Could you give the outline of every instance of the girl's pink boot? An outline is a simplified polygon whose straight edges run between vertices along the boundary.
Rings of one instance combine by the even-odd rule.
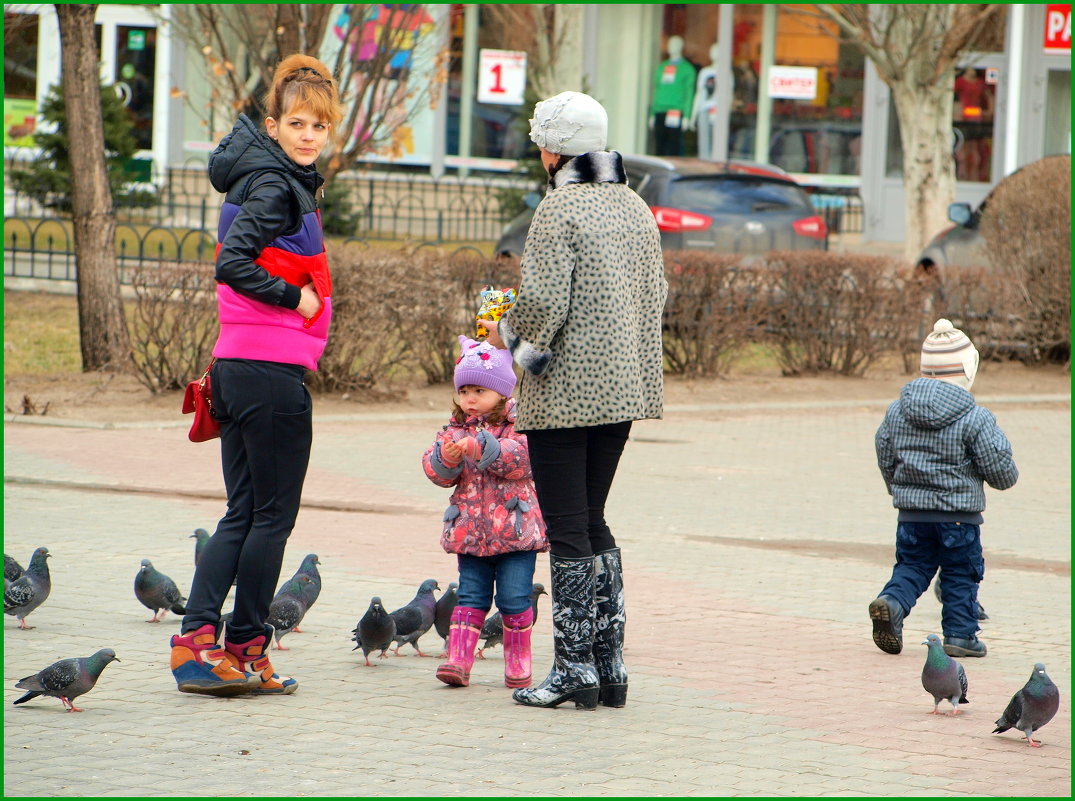
[[[532,680],[531,655],[531,635],[534,619],[533,608],[528,608],[523,612],[512,615],[503,615],[503,636],[505,685],[510,688],[530,687]]]
[[[486,614],[483,610],[460,606],[456,606],[452,613],[450,624],[447,661],[438,666],[436,676],[440,681],[453,686],[468,686],[470,671],[474,661],[475,650]]]

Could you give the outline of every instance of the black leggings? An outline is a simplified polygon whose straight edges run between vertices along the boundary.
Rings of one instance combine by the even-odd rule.
[[[539,505],[546,524],[551,553],[565,558],[582,558],[617,547],[616,542],[604,519],[605,504],[625,444],[631,429],[631,421],[612,424],[577,428],[526,431],[528,449]]]
[[[196,570],[182,626],[183,634],[209,624],[219,627],[221,608],[234,581],[236,588],[233,618],[228,630],[228,640],[241,643],[263,634],[268,610],[278,582],[286,543],[296,521],[312,443],[312,402],[303,380],[305,371],[301,366],[254,360],[220,359],[213,364],[211,376],[215,415],[221,424],[221,451],[228,510],[204,549]]]

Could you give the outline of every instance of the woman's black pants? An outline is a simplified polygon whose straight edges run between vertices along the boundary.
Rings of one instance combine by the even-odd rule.
[[[306,369],[297,365],[252,360],[218,359],[212,367],[211,378],[214,412],[221,425],[221,453],[228,508],[199,559],[182,626],[183,634],[210,623],[219,629],[221,608],[234,581],[236,589],[233,618],[228,628],[228,640],[239,644],[264,634],[265,621],[279,578],[285,547],[296,520],[312,442],[312,402],[303,380]]]

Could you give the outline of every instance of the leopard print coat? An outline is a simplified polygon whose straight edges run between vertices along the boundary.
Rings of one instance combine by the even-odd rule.
[[[576,156],[553,175],[548,193],[536,209],[522,255],[522,278],[517,302],[500,320],[498,332],[524,372],[517,393],[517,429],[521,431],[581,427],[661,417],[663,412],[662,316],[667,290],[659,233],[652,211],[627,184],[619,153],[600,151]]]

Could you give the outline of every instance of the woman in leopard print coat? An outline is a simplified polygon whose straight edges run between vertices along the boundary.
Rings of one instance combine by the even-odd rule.
[[[661,321],[667,290],[659,233],[651,210],[628,185],[619,153],[605,150],[608,117],[599,103],[587,95],[567,91],[536,105],[531,134],[550,177],[548,193],[536,209],[522,256],[522,280],[517,303],[500,320],[489,341],[507,347],[524,372],[519,386],[516,429],[527,433],[533,475],[550,542],[555,664],[543,685],[514,692],[516,702],[545,708],[573,699],[578,707],[625,706],[627,675],[621,656],[624,615],[620,550],[603,517],[606,499],[633,420],[662,417],[663,387]]]

